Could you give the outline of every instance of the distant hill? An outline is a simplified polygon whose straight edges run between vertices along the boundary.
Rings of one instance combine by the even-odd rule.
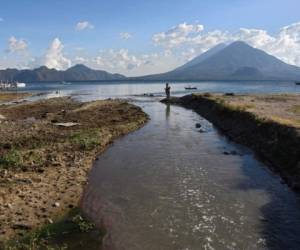
[[[25,82],[48,81],[69,81],[112,80],[122,80],[177,81],[217,80],[300,80],[300,68],[286,63],[271,55],[261,50],[252,47],[244,42],[238,41],[230,44],[231,45],[220,44],[181,66],[171,71],[165,73],[159,74],[128,78],[119,74],[112,74],[105,71],[91,69],[84,65],[80,64],[74,66],[64,71],[60,71],[55,69],[50,69],[44,66],[31,70],[22,70],[12,69],[0,70],[0,80],[5,81],[18,81]]]
[[[287,64],[275,57],[261,50],[252,47],[244,42],[238,41],[227,46],[223,44],[219,45],[197,57],[184,65],[176,69],[166,73],[140,77],[135,79],[146,80],[167,80],[171,81],[180,80],[300,80],[300,68],[292,65]]]
[[[14,81],[27,82],[48,81],[78,81],[101,80],[119,80],[127,78],[123,75],[117,74],[112,74],[105,71],[99,70],[95,70],[91,69],[84,65],[78,64],[64,71],[60,71],[55,69],[50,69],[45,66],[40,67],[32,70],[22,70],[12,69],[0,70],[0,80],[5,81]]]

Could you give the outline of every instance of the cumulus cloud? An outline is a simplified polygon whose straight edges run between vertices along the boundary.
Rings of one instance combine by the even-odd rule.
[[[7,52],[12,53],[17,52],[21,53],[26,51],[28,47],[28,43],[25,40],[21,39],[17,39],[17,38],[13,36],[9,38],[8,43],[8,47]]]
[[[204,32],[204,26],[199,24],[191,24],[183,23],[173,27],[167,31],[158,33],[153,35],[152,39],[155,45],[163,47],[164,49],[168,51],[172,50],[172,53],[181,52],[177,54],[188,60],[204,52],[220,43],[227,43],[239,40],[244,41],[256,48],[261,49],[272,55],[277,57],[287,63],[300,66],[300,22],[282,27],[276,35],[270,35],[266,30],[258,29],[241,28],[236,32],[231,33],[226,31],[216,30],[208,32]]]
[[[75,62],[80,64],[87,63],[89,60],[86,58],[80,56],[76,56],[74,60]]]
[[[171,67],[177,66],[177,61],[173,59],[173,54],[165,55],[165,51],[157,53],[142,54],[136,53],[137,54],[130,53],[129,49],[117,49],[119,50],[112,49],[108,49],[110,50],[99,51],[99,53],[94,59],[89,61],[88,65],[93,68],[97,68],[111,72],[115,72],[127,75],[128,76],[134,76],[138,75],[151,74],[159,72],[163,72],[167,70]]]
[[[144,63],[143,59],[131,54],[128,53],[130,52],[126,49],[121,49],[117,50],[109,49],[111,50],[101,52],[95,59],[95,61],[97,65],[107,67],[113,70],[116,69],[122,69],[131,70],[135,68],[140,66]]]
[[[214,30],[206,31],[203,25],[199,24],[181,23],[167,30],[153,35],[152,42],[156,45],[152,52],[147,54],[139,53],[133,53],[127,49],[111,49],[100,51],[96,56],[92,56],[80,47],[72,51],[72,63],[84,63],[91,67],[106,70],[112,72],[116,72],[131,76],[164,72],[171,70],[183,64],[220,43],[228,43],[239,40],[245,41],[252,46],[263,50],[270,54],[275,56],[288,63],[300,66],[300,22],[282,27],[277,33],[271,34],[267,31],[262,29],[244,28],[231,32],[220,30]],[[63,52],[64,47],[60,39],[55,38],[40,61],[36,59],[36,63],[45,65],[51,68],[64,69],[71,65],[71,60]],[[9,39],[8,52],[25,51],[29,46],[25,40],[12,37]],[[9,66],[13,65],[13,57],[22,57],[19,61],[19,65],[26,60],[24,54],[20,53],[7,53],[6,56],[10,58]],[[128,39],[130,38],[126,32],[122,32],[121,38]],[[8,60],[1,62],[0,58],[0,65],[8,64]]]
[[[44,65],[48,67],[49,68],[54,68],[60,70],[62,70],[70,67],[71,65],[71,60],[65,57],[65,56],[63,53],[64,46],[60,40],[59,38],[55,38],[51,43],[43,58],[42,63]]]
[[[152,38],[155,44],[165,46],[163,47],[171,48],[178,47],[183,44],[189,41],[194,35],[199,33],[204,29],[203,25],[197,24],[191,24],[183,23],[173,27],[167,31],[154,34],[153,38]]]
[[[90,29],[94,29],[94,24],[93,26],[90,22],[86,21],[81,21],[77,23],[75,27],[75,30],[80,31]]]
[[[128,32],[122,32],[119,34],[121,39],[127,40],[131,38],[132,38],[132,34]]]

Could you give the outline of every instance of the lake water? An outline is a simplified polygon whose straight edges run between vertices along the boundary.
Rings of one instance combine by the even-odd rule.
[[[87,82],[83,82],[79,83],[73,83],[68,85],[64,85],[59,83],[29,83],[25,89],[21,91],[48,92],[53,94],[58,90],[60,95],[88,95],[90,99],[101,99],[113,97],[116,98],[126,98],[131,97],[134,95],[141,95],[145,93],[149,94],[151,93],[158,96],[164,94],[164,87],[165,83],[140,83],[132,82],[134,83],[122,82],[101,82],[97,83]],[[253,82],[249,81],[235,82],[210,82],[182,83],[171,83],[171,89],[172,95],[180,96],[191,93],[183,88],[190,85],[199,88],[192,92],[224,92],[247,93],[278,93],[287,92],[291,93],[300,92],[300,85],[296,86],[294,82],[279,82],[257,81]]]
[[[277,175],[271,172],[265,165],[255,158],[253,152],[246,148],[228,141],[212,124],[194,112],[177,106],[167,106],[158,102],[164,87],[164,83],[130,84],[81,84],[77,83],[70,85],[51,84],[43,85],[29,85],[29,90],[42,91],[55,91],[60,88],[59,95],[71,94],[80,100],[88,100],[101,99],[109,97],[128,98],[150,115],[151,120],[146,126],[118,140],[104,152],[95,163],[89,175],[89,182],[82,198],[82,209],[99,225],[106,224],[108,233],[106,249],[143,250],[165,250],[262,249],[300,249],[300,198],[286,186]],[[221,92],[256,93],[300,92],[300,86],[286,82],[277,83],[273,82],[203,82],[191,84],[198,87],[198,91]],[[171,85],[173,94],[178,95],[188,94],[184,89],[187,84],[178,83]],[[201,133],[195,127],[195,123],[200,123],[205,132]],[[144,93],[153,93],[156,97],[151,98],[140,96]],[[234,152],[227,156],[224,152]]]

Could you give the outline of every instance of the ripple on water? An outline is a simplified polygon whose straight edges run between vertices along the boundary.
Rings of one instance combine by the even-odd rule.
[[[280,183],[280,179],[273,174],[262,164],[256,160],[251,151],[228,141],[216,131],[211,124],[190,110],[172,106],[167,110],[163,104],[153,102],[141,104],[150,115],[151,121],[143,128],[119,140],[102,155],[91,172],[89,182],[83,198],[83,208],[95,221],[106,225],[111,239],[118,249],[163,249],[188,249],[192,250],[205,249],[300,249],[300,204],[296,195]],[[195,126],[199,121],[207,133],[199,133]],[[222,152],[235,150],[237,154],[225,155]]]

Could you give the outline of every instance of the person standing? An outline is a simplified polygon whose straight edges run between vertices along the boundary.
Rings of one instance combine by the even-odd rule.
[[[171,86],[170,88],[169,83],[166,83],[165,91],[167,99],[171,98],[170,97],[170,92]]]

